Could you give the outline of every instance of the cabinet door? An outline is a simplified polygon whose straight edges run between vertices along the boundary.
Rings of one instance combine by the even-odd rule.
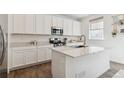
[[[39,47],[38,50],[38,62],[49,60],[51,59],[51,49],[48,47]]]
[[[77,21],[73,21],[73,35],[81,35],[81,26],[80,22]]]
[[[24,52],[23,50],[12,49],[14,50],[11,52],[13,52],[12,63],[12,67],[16,67],[20,66],[25,65]]]
[[[65,19],[64,22],[64,35],[73,35],[73,29],[72,31],[73,25],[72,20]]]
[[[26,14],[25,17],[25,33],[30,34],[34,34],[35,32],[35,24],[34,26],[35,22],[34,19],[34,15],[30,14]]]
[[[25,33],[25,15],[19,14],[15,14],[17,15],[13,15],[13,33]]]
[[[51,49],[48,47],[46,47],[46,60],[50,60],[51,58]]]
[[[46,48],[42,47],[39,47],[38,50],[38,62],[45,61],[46,59]]]
[[[62,18],[58,17],[55,17],[54,15],[53,20],[53,26],[58,27],[59,27],[63,28],[64,20]]]
[[[45,15],[44,20],[44,29],[45,33],[43,34],[49,34],[50,36],[51,32],[52,21],[52,17],[48,15]]]
[[[26,64],[30,64],[38,62],[37,61],[37,54],[36,49],[27,49],[23,52],[25,52],[25,58]]]
[[[39,34],[44,34],[45,33],[44,28],[44,15],[37,15],[35,16],[36,18],[35,17],[36,21],[35,20],[36,23],[35,25],[36,29],[36,33]]]

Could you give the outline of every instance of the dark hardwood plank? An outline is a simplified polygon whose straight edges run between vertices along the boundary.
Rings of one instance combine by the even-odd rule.
[[[45,63],[33,66],[21,69],[12,71],[10,73],[8,76],[10,78],[51,78],[52,77],[51,72],[51,62],[47,62],[49,63]]]

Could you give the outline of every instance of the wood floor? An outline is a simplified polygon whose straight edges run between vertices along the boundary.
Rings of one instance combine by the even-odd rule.
[[[10,78],[52,78],[51,71],[51,62],[47,62],[49,63],[45,63],[37,65],[22,69],[11,71],[9,75],[7,76]]]
[[[51,62],[47,62],[49,63],[40,64],[40,65],[33,66],[26,68],[18,70],[13,71],[12,70],[8,76],[10,78],[52,78],[51,69]],[[119,64],[114,62],[110,62],[110,69],[98,78],[112,78],[112,76],[116,74],[120,69],[124,69],[124,64]]]

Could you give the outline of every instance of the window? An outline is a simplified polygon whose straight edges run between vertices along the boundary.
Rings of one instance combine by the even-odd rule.
[[[104,26],[103,17],[98,17],[100,18],[94,19],[89,21],[89,39],[94,40],[103,40],[104,38]]]

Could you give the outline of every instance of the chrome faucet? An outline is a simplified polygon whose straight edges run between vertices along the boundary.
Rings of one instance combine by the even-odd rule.
[[[83,38],[84,46],[86,45],[86,36],[85,35],[81,35],[80,37],[80,41],[82,41],[82,36],[84,39]]]

